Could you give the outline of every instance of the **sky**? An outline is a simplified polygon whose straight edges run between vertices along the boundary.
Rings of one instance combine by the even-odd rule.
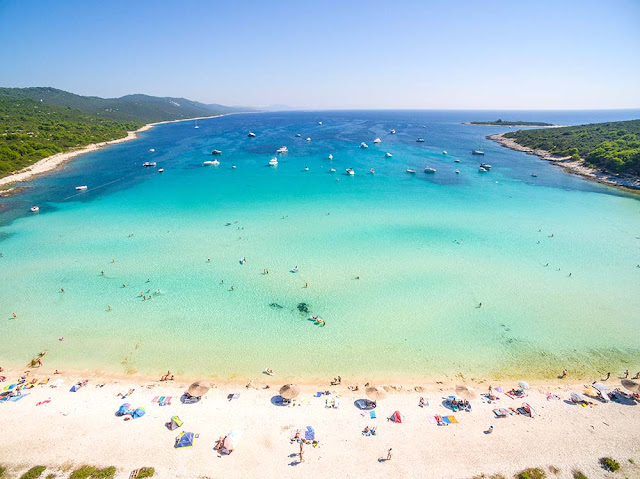
[[[0,0],[0,87],[50,86],[84,95],[114,97],[134,93],[187,98],[208,103],[249,106],[286,105],[299,108],[322,109],[605,109],[640,107],[640,0],[570,0],[500,1],[374,0],[366,1],[190,0],[80,1]]]

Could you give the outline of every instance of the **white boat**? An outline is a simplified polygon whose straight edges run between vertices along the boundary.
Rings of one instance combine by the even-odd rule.
[[[483,163],[482,163],[479,165],[487,170],[490,170],[491,169],[491,165]]]
[[[220,165],[220,162],[217,160],[206,160],[208,161],[204,161],[203,165],[208,166],[216,166]]]
[[[478,168],[478,171],[482,173],[489,171],[487,170],[481,166],[481,167]]]
[[[385,152],[385,157],[388,157],[386,158],[392,157],[392,154],[388,152],[386,154]]]
[[[149,152],[155,152],[155,150],[156,149],[153,148],[149,149]]]
[[[410,174],[415,174],[416,172],[415,170],[411,169],[406,169],[406,172]]]
[[[531,177],[537,177],[537,174],[533,173],[532,172]]]
[[[83,190],[87,190],[88,187],[85,185],[81,185],[83,186],[76,186],[75,189],[79,191]]]
[[[275,157],[271,159],[268,164],[270,166],[277,166],[278,164],[278,159]]]
[[[236,165],[232,165],[231,169],[232,167],[232,169],[236,169]]]
[[[426,141],[423,139],[425,138],[418,138],[416,141],[421,143]]]
[[[221,155],[223,151],[214,149],[213,151],[212,149],[212,155]]]
[[[351,176],[354,176],[355,174],[354,170],[351,168],[347,168],[346,171],[347,174]]]
[[[158,171],[158,173],[163,173],[164,171],[163,167],[162,169],[161,167]]]
[[[445,155],[447,155],[448,154],[446,150],[443,150],[442,154]]]
[[[390,134],[395,134],[396,132],[396,130],[395,129],[391,129],[390,132]]]
[[[31,212],[39,212],[39,207],[37,206],[32,206],[30,209]]]
[[[274,376],[274,374],[275,374],[273,370],[269,368],[267,368],[264,370],[264,374],[266,374],[270,376]]]
[[[332,168],[328,171],[332,173],[337,171],[336,170],[335,168],[334,168]]]
[[[460,163],[460,160],[458,159],[454,159],[454,162],[459,163]]]
[[[368,145],[364,142],[363,141],[360,145],[360,148],[368,148]]]
[[[144,164],[143,162],[143,167],[154,167],[156,166],[156,162],[145,162]]]
[[[323,124],[321,120],[320,122],[319,120],[318,125],[322,125]]]
[[[307,136],[306,141],[311,141],[311,139],[312,138],[308,137]]]
[[[379,138],[376,138],[373,142],[374,144],[378,144],[382,142],[383,141]]]
[[[460,172],[457,168],[455,171],[455,174],[459,174]]]
[[[483,155],[486,153],[483,151],[478,149],[476,150],[472,150],[472,154],[475,155]]]
[[[328,157],[329,160],[332,160],[333,159],[333,155],[331,154],[329,154]]]
[[[309,171],[309,167],[305,167],[304,169],[305,171]]]
[[[370,171],[371,174],[375,174],[375,172],[374,168],[371,168]]]
[[[195,127],[193,128],[198,129],[199,127],[197,123],[197,120],[195,120]]]
[[[280,148],[275,153],[282,154],[288,153],[288,150],[286,146],[284,146]]]
[[[301,134],[298,133],[294,136],[298,137],[301,137]]]
[[[256,136],[255,133],[254,133],[251,131],[250,131],[247,136],[250,137],[254,137]]]
[[[428,174],[432,174],[436,172],[436,169],[431,167],[426,167],[424,170],[424,172]]]

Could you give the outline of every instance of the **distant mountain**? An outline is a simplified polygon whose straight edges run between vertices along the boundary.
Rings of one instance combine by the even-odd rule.
[[[85,113],[91,113],[107,119],[145,123],[198,117],[249,110],[214,104],[206,104],[182,98],[164,97],[157,97],[141,94],[128,95],[118,98],[103,98],[91,96],[81,96],[61,90],[49,87],[32,87],[30,88],[0,88],[0,97],[17,99],[28,98],[36,100],[44,104],[77,109]]]

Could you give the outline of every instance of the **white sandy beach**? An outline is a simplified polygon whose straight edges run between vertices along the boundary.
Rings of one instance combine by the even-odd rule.
[[[16,402],[1,403],[2,429],[6,434],[0,444],[0,463],[16,477],[33,465],[47,465],[51,471],[69,471],[78,465],[117,466],[117,478],[128,478],[131,471],[146,466],[155,467],[157,477],[259,477],[263,478],[300,477],[409,477],[467,479],[481,473],[501,473],[508,477],[527,467],[558,467],[562,473],[549,477],[570,478],[573,467],[582,470],[589,478],[640,477],[640,467],[629,462],[629,458],[640,462],[640,402],[629,400],[627,404],[598,402],[590,408],[567,403],[570,391],[584,391],[583,384],[532,385],[525,400],[514,400],[501,393],[498,401],[490,405],[479,398],[471,401],[474,411],[453,413],[442,406],[442,397],[453,393],[453,386],[433,384],[422,393],[405,384],[402,392],[391,391],[387,398],[378,402],[376,420],[354,406],[354,400],[366,397],[363,391],[351,392],[346,386],[304,386],[296,407],[271,404],[282,383],[266,376],[253,387],[225,385],[211,389],[198,404],[184,405],[179,400],[188,384],[110,380],[102,387],[103,380],[91,377],[87,386],[74,393],[68,390],[80,377],[51,376],[51,382],[22,392],[29,395]],[[320,447],[304,446],[304,463],[298,463],[299,444],[289,442],[296,429],[304,429],[313,426]],[[217,440],[232,430],[243,431],[242,439],[233,454],[223,457],[213,449]],[[492,410],[499,407],[519,407],[526,400],[539,415],[534,418],[518,415],[496,419]],[[128,422],[114,413],[125,402],[146,408],[146,415]],[[191,449],[174,449],[174,440],[181,430],[200,434]],[[614,476],[600,468],[598,458],[610,455],[622,464],[622,470]],[[341,399],[339,409],[325,409],[326,396],[314,397],[315,392],[328,390]],[[439,427],[428,420],[435,415],[455,415],[459,423]],[[171,432],[163,425],[177,414],[185,423],[180,429]],[[397,425],[385,419],[398,409],[405,417],[405,422]],[[161,406],[151,401],[158,396],[172,396],[171,405]],[[360,432],[367,426],[377,426],[378,436],[366,437]],[[9,371],[3,386],[11,383],[22,371]],[[421,396],[429,399],[429,407],[421,408],[417,405]],[[516,382],[504,382],[500,384],[505,391],[516,386]],[[620,380],[612,378],[606,383],[613,388],[620,386]],[[65,383],[54,389],[49,385],[60,377]],[[125,401],[116,395],[136,389]],[[389,448],[393,448],[392,461],[383,461]],[[560,399],[546,399],[547,392],[558,395]],[[478,385],[477,392],[486,393],[486,385]],[[236,400],[226,399],[231,393],[240,393]],[[495,429],[491,435],[484,432],[492,424]],[[268,381],[272,388],[262,389]],[[50,403],[36,405],[50,398]]]

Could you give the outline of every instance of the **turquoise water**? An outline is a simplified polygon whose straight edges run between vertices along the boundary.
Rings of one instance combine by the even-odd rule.
[[[636,198],[570,175],[534,157],[501,148],[481,138],[501,128],[463,126],[459,122],[478,119],[478,113],[414,112],[311,112],[236,115],[203,121],[160,125],[132,141],[77,159],[65,169],[35,181],[27,193],[6,200],[0,230],[0,270],[5,281],[0,289],[0,365],[24,364],[39,351],[48,350],[46,366],[156,375],[170,368],[175,374],[221,378],[254,378],[268,365],[281,377],[309,381],[338,374],[348,377],[385,378],[521,376],[548,377],[565,367],[586,374],[616,368],[640,369],[640,267],[640,203]],[[584,113],[554,114],[541,119],[567,123],[585,122]],[[469,152],[482,144],[492,172],[480,175],[477,170],[480,159]],[[202,167],[212,148],[223,150],[218,167]],[[275,168],[265,166],[283,144],[290,149]],[[155,160],[166,172],[142,168],[142,162]],[[308,320],[310,314],[320,315],[328,324],[321,328]],[[40,205],[40,214],[25,214],[33,203]],[[422,173],[425,165],[438,169],[432,176]],[[85,183],[90,189],[78,194],[73,187]],[[356,169],[354,178],[344,173],[347,166]],[[298,304],[308,304],[309,313],[299,312]]]

